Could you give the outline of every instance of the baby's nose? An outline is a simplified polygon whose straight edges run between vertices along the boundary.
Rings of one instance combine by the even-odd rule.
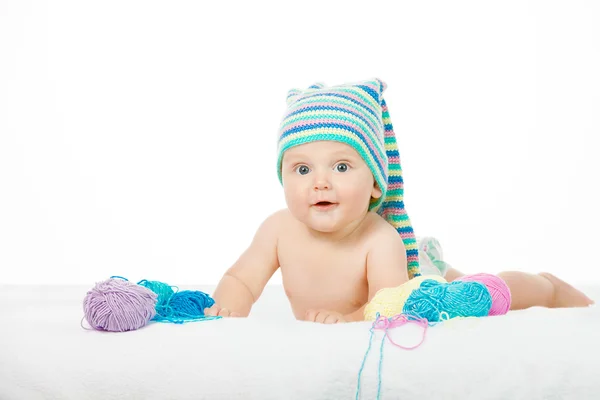
[[[314,190],[327,190],[331,189],[331,184],[329,180],[324,176],[320,176],[319,178],[318,176],[314,183]]]
[[[328,183],[326,182],[319,182],[315,185],[314,189],[317,190],[328,190],[330,188]]]

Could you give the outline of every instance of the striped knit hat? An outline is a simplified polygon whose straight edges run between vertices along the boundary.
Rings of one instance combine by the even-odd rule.
[[[407,251],[409,278],[420,275],[417,244],[411,223],[404,206],[403,195],[403,181],[397,144],[386,103],[382,95],[387,86],[382,80],[375,78],[367,81],[328,87],[321,84],[315,84],[304,90],[293,89],[288,92],[287,101],[288,107],[279,129],[278,156],[277,166],[279,179],[282,184],[282,161],[284,152],[294,146],[317,141],[335,141],[347,144],[354,148],[369,167],[382,194],[380,198],[371,200],[369,210],[375,211],[389,222],[400,233]]]

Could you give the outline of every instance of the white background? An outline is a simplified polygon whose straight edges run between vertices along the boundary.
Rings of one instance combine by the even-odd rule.
[[[574,283],[600,282],[598,171],[598,137],[600,133],[600,3],[593,1],[479,1],[395,2],[308,1],[296,2],[102,1],[0,1],[0,283],[93,283],[114,275],[167,282],[174,285],[215,283],[247,246],[262,219],[285,205],[275,168],[277,128],[284,111],[287,90],[322,82],[331,85],[377,77],[387,82],[386,97],[399,143],[404,176],[406,205],[417,235],[438,237],[450,264],[468,273],[515,269],[532,272],[551,271]]]

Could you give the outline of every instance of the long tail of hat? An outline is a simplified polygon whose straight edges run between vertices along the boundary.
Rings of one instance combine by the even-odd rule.
[[[409,279],[420,275],[418,249],[416,240],[411,222],[405,209],[403,196],[404,192],[402,172],[399,153],[396,139],[386,102],[383,98],[381,101],[382,111],[382,116],[384,127],[384,138],[385,148],[388,159],[388,186],[386,195],[381,206],[377,212],[393,226],[399,233],[404,243],[407,253],[408,269]]]

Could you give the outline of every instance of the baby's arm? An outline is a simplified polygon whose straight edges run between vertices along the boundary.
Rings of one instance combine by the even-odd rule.
[[[277,240],[281,217],[281,213],[276,213],[267,218],[258,229],[249,248],[243,253],[231,268],[224,274],[213,295],[216,304],[206,311],[206,315],[241,316],[248,316],[252,306],[259,297],[267,283],[279,266],[277,252]]]
[[[381,229],[373,239],[373,246],[367,256],[368,303],[373,298],[378,291],[384,288],[396,287],[401,285],[409,280],[407,266],[407,261],[406,250],[401,237],[393,227],[389,226],[390,229]],[[344,316],[344,320],[349,321],[363,321],[365,305],[353,313]]]

